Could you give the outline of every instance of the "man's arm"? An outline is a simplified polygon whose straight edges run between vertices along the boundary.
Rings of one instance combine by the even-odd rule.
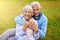
[[[23,15],[22,13],[21,15],[20,15],[16,17],[15,18],[14,20],[16,24],[24,25],[22,24],[24,24]]]
[[[40,26],[42,28],[39,28],[39,34],[40,38],[44,38],[46,34],[47,26],[48,20],[46,19],[44,20],[43,20]]]

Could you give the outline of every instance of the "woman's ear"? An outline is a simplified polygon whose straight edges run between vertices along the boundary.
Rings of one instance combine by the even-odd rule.
[[[33,12],[32,15],[33,17]]]

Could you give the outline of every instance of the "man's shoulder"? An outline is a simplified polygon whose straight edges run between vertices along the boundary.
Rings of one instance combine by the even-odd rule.
[[[46,16],[46,15],[43,14],[45,13],[40,13],[42,14],[41,19],[46,20],[48,20]]]
[[[23,14],[19,15],[14,18],[22,18],[23,16]]]

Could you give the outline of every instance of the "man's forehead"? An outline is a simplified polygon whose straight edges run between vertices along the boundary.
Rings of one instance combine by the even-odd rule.
[[[33,2],[32,1],[31,6],[36,6],[40,8],[41,8],[41,6],[39,2]]]
[[[32,6],[33,9],[40,9],[40,7],[38,6]]]

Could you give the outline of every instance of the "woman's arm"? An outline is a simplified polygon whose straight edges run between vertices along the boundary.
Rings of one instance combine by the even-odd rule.
[[[16,24],[16,36],[23,36],[25,33],[26,32],[22,30],[23,26],[19,24]]]
[[[16,36],[18,33],[21,37],[22,36],[27,33],[26,32],[26,31],[29,25],[29,22],[27,21],[25,21],[24,25],[16,24]]]

